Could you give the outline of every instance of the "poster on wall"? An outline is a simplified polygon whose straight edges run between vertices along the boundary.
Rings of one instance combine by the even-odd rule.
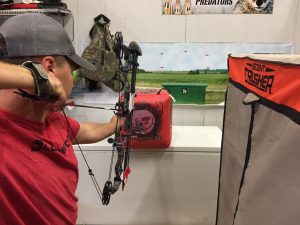
[[[272,14],[273,10],[273,4],[274,0],[162,0],[162,14],[167,15],[181,15],[202,14]]]

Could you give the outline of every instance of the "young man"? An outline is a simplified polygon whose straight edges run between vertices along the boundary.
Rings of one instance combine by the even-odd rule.
[[[104,124],[84,123],[80,124],[71,118],[65,118],[59,110],[71,93],[73,84],[72,71],[80,67],[93,70],[94,66],[83,59],[76,54],[70,39],[62,26],[51,18],[41,14],[25,14],[11,17],[0,28],[0,137],[0,224],[11,225],[57,225],[76,224],[77,214],[77,198],[75,193],[78,177],[77,161],[72,147],[72,143],[75,135],[79,143],[90,143],[99,141],[113,134],[118,120],[114,116],[109,123]]]

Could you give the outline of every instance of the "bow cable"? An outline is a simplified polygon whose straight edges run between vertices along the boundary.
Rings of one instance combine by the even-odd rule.
[[[96,179],[92,170],[89,165],[81,147],[75,134],[70,124],[64,111],[63,107],[61,107],[61,110],[66,120],[68,127],[71,131],[75,141],[78,147],[86,165],[88,169],[88,172],[91,178],[95,188],[101,200],[103,199],[103,194],[101,189]]]

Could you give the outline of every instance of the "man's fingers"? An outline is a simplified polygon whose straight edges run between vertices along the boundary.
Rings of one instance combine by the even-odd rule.
[[[52,96],[54,100],[53,106],[60,106],[64,104],[67,99],[65,91],[63,86],[60,80],[54,76],[50,71],[48,74],[49,83],[52,89]]]

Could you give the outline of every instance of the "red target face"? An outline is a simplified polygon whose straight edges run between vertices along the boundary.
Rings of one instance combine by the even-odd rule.
[[[150,111],[146,110],[137,110],[133,112],[132,119],[132,127],[135,133],[144,135],[150,133],[154,127],[155,122],[155,118],[153,114]]]

